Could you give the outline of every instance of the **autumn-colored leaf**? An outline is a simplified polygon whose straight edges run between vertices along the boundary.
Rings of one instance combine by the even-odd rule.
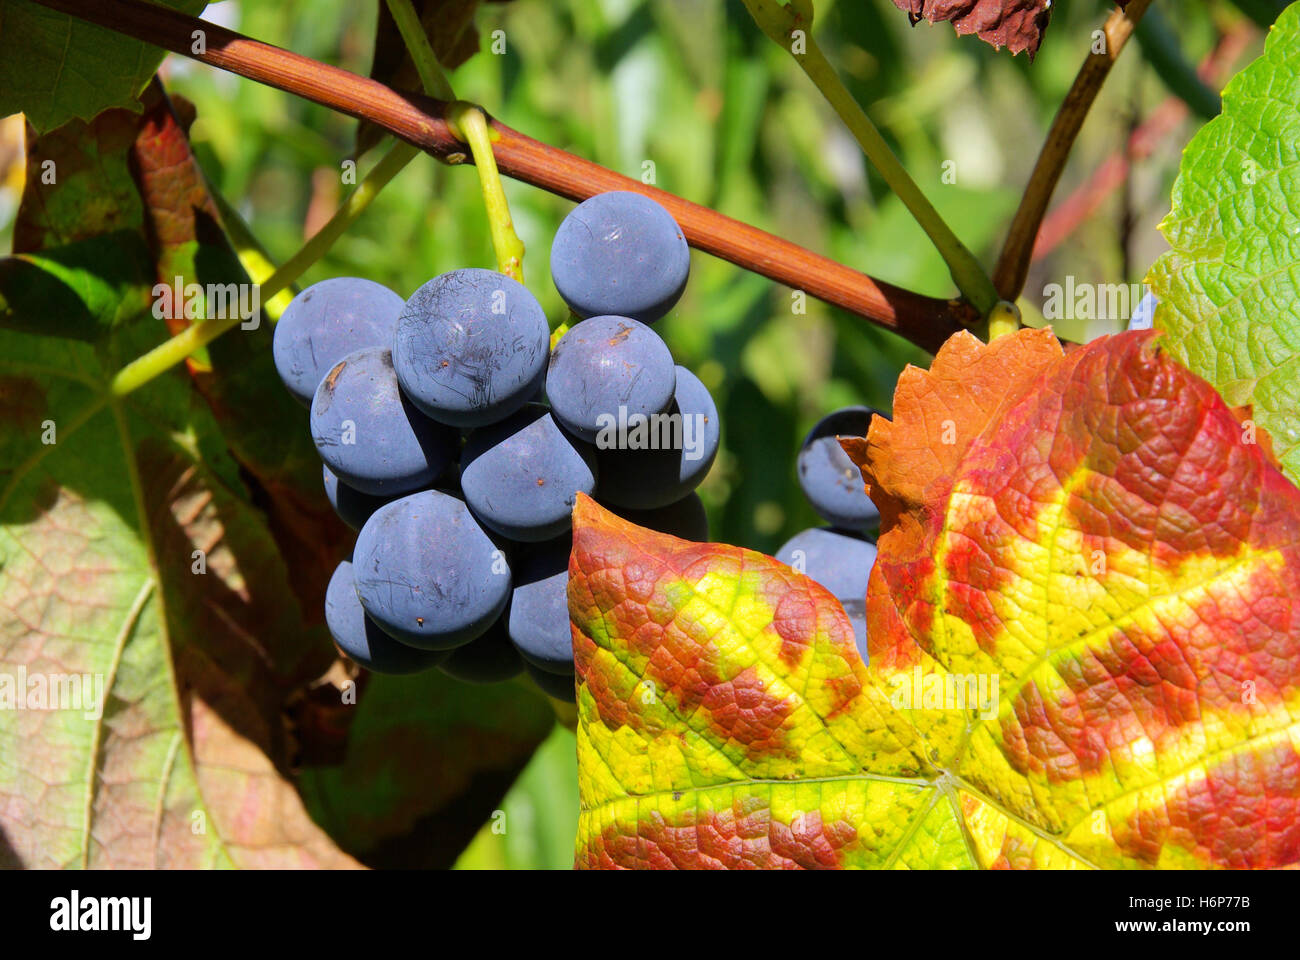
[[[4,866],[58,867],[355,866],[307,816],[289,774],[293,749],[281,716],[286,696],[321,672],[330,660],[323,631],[305,629],[281,559],[260,512],[246,502],[236,467],[205,408],[193,405],[187,381],[169,376],[124,401],[108,399],[104,358],[86,343],[0,330],[0,704],[0,831]],[[119,346],[134,349],[163,332],[160,321],[122,333]]]
[[[905,846],[904,861],[919,864],[936,853],[929,843],[912,846],[905,841],[914,816],[928,816],[930,803],[924,782],[872,776],[866,768],[875,763],[914,774],[924,762],[907,747],[918,740],[881,698],[868,696],[869,682],[844,610],[824,588],[768,556],[728,545],[691,543],[628,524],[581,495],[575,508],[569,594],[578,680],[578,752],[581,803],[578,867],[810,867],[888,865]],[[957,857],[961,837],[949,830],[930,838]]]
[[[1107,337],[1063,354],[1045,332],[1025,331],[985,346],[961,333],[939,353],[930,372],[909,371],[900,383],[892,423],[876,418],[866,441],[850,447],[882,512],[882,534],[868,594],[869,668],[845,651],[846,625],[811,582],[758,553],[715,545],[690,545],[631,527],[583,502],[576,511],[570,594],[578,667],[583,811],[577,860],[580,866],[1270,867],[1300,864],[1300,688],[1300,493],[1213,388],[1161,353],[1150,332]]]

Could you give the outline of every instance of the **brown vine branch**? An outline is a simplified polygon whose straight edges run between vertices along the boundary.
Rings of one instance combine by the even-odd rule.
[[[1127,177],[1132,162],[1143,160],[1152,155],[1160,143],[1191,113],[1185,102],[1176,95],[1169,95],[1129,138],[1126,149],[1115,152],[1095,170],[1090,178],[1047,214],[1038,232],[1031,258],[1036,261],[1048,255],[1077,230]],[[1216,90],[1223,86],[1237,61],[1256,32],[1252,26],[1243,23],[1223,35],[1197,70],[1201,79]]]
[[[1106,78],[1151,0],[1131,0],[1124,9],[1113,11],[1103,25],[1104,41],[1101,52],[1090,52],[1056,114],[1017,210],[1000,255],[993,278],[998,293],[1006,300],[1015,301],[1023,290],[1039,229],[1076,138]]]
[[[647,194],[670,211],[693,247],[859,315],[933,353],[954,332],[978,322],[977,312],[966,302],[929,297],[880,281],[764,231],[531,138],[491,118],[497,164],[502,174],[576,201],[610,190],[628,190]],[[469,161],[465,145],[454,136],[446,120],[447,103],[390,89],[378,82],[259,41],[165,7],[134,0],[34,0],[40,4],[196,60],[285,91],[349,115],[372,122],[447,163]],[[195,31],[202,31],[204,52],[195,52]]]

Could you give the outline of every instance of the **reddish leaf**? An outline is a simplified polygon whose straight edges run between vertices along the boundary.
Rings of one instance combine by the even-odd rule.
[[[998,49],[1006,46],[1013,55],[1026,50],[1032,58],[1036,53],[1051,16],[1051,0],[893,0],[896,6],[907,13],[913,24],[925,19],[931,23],[951,21],[959,35],[973,34]]]
[[[579,754],[582,796],[578,865],[593,867],[1270,867],[1300,862],[1300,493],[1211,387],[1160,353],[1150,333],[1104,338],[1064,354],[1046,331],[1024,331],[986,346],[962,333],[940,351],[930,372],[909,370],[900,381],[892,423],[876,418],[866,440],[848,444],[884,517],[868,594],[869,669],[853,655],[847,620],[819,586],[770,559],[732,546],[690,544],[633,527],[583,500],[576,509],[569,598],[579,676]]]
[[[900,389],[893,424],[875,423],[866,442],[846,445],[874,492],[898,511],[884,526],[867,596],[873,672],[890,684],[915,671],[940,676],[999,675],[1004,689],[996,723],[955,723],[939,714],[922,729],[937,759],[983,794],[976,812],[988,835],[972,832],[988,864],[1021,865],[1051,863],[1046,841],[1062,841],[1079,861],[1106,866],[1281,866],[1300,861],[1300,785],[1294,709],[1300,686],[1300,494],[1212,388],[1161,353],[1150,332],[1103,338],[1064,355],[1044,356],[1043,334],[1028,331],[981,348],[959,338],[940,351],[929,374],[914,374]],[[955,443],[945,446],[938,424],[954,379],[967,391],[1004,392],[999,404],[960,419]],[[911,472],[928,479],[910,488],[902,480]]]
[[[819,585],[762,554],[727,545],[690,543],[625,522],[581,495],[575,508],[569,594],[578,678],[578,744],[582,805],[577,862],[580,867],[814,867],[874,865],[931,855],[906,839],[909,816],[922,815],[928,798],[923,786],[862,775],[874,760],[914,774],[925,762],[909,748],[916,741],[905,720],[870,692],[844,609]]]
[[[0,569],[0,738],[0,830],[8,845],[0,854],[6,865],[54,867],[355,866],[308,817],[288,775],[293,746],[281,717],[287,695],[323,669],[327,640],[304,627],[281,560],[260,513],[244,500],[233,462],[205,410],[188,406],[190,388],[182,378],[168,378],[124,401],[108,401],[101,356],[92,345],[0,331]],[[41,442],[52,424],[55,442]]]

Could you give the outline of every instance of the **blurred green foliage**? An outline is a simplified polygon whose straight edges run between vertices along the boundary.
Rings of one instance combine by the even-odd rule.
[[[571,869],[574,858],[574,837],[579,808],[575,737],[571,731],[557,725],[548,739],[543,742],[504,800],[499,811],[483,828],[456,863],[456,869]]]
[[[652,170],[656,185],[759,226],[886,280],[940,297],[954,293],[946,270],[924,235],[865,165],[855,145],[789,55],[758,33],[739,0],[519,0],[483,6],[478,16],[482,51],[450,76],[457,92],[523,132],[639,179]],[[1060,1],[1035,63],[955,35],[948,25],[912,27],[889,0],[818,0],[816,30],[828,55],[955,232],[990,266],[1045,133],[1109,5],[1101,0]],[[679,361],[698,372],[719,401],[725,447],[702,492],[716,539],[773,552],[789,535],[819,522],[799,492],[793,468],[795,448],[811,423],[836,406],[864,402],[888,413],[896,377],[906,363],[926,363],[923,352],[851,315],[810,300],[805,314],[792,312],[791,290],[697,253],[687,294],[660,328]],[[339,177],[354,143],[356,122],[272,89],[171,57],[163,69],[168,88],[197,105],[192,137],[209,181],[233,203],[276,259],[285,259],[302,243],[305,223],[328,215],[345,189]],[[386,284],[405,296],[438,272],[494,263],[475,172],[421,157],[406,169],[303,283],[354,273]],[[1137,282],[1164,246],[1153,228],[1164,213],[1181,148],[1196,127],[1189,119],[1059,248],[1032,268],[1024,306],[1031,317],[1047,282]],[[577,784],[572,735],[561,730],[542,748],[505,803],[507,833],[483,832],[461,861],[466,866],[566,866],[571,860]],[[369,70],[376,12],[374,0],[221,0],[204,15],[243,32],[364,74]],[[1092,114],[1057,194],[1062,199],[1123,145],[1134,122],[1171,94],[1135,47],[1119,61]],[[524,184],[506,183],[518,232],[526,244],[525,277],[555,325],[568,317],[548,278],[549,243],[570,203]],[[1197,64],[1239,12],[1228,2],[1180,2],[1168,19],[1186,60]],[[1121,327],[1115,322],[1057,327],[1063,335],[1083,339]],[[494,30],[504,31],[505,55],[487,53]],[[14,204],[0,201],[0,229],[8,230]]]

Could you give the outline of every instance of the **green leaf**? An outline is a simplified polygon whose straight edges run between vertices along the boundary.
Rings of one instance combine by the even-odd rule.
[[[1254,420],[1268,431],[1285,472],[1294,481],[1300,478],[1300,238],[1300,207],[1293,201],[1300,192],[1300,5],[1291,5],[1273,27],[1262,56],[1234,78],[1223,92],[1223,114],[1203,127],[1187,148],[1173,192],[1172,209],[1160,227],[1172,248],[1153,265],[1147,280],[1161,299],[1154,321],[1172,355],[1216,386],[1231,406],[1252,405]]]
[[[504,796],[533,753],[555,725],[555,712],[531,684],[511,683],[477,686],[456,681],[437,671],[411,676],[371,676],[356,712],[342,764],[304,769],[299,785],[313,815],[345,849],[373,868],[449,868]]]
[[[148,309],[147,291],[152,283],[152,262],[143,240],[138,231],[120,230],[54,248],[47,253],[20,254],[0,260],[0,326],[46,335],[94,341],[115,325],[127,321]]]
[[[250,282],[223,232],[218,213],[190,147],[184,122],[161,87],[156,81],[142,94],[143,114],[120,109],[107,110],[88,123],[76,119],[41,137],[29,129],[25,189],[14,231],[16,256],[0,261],[0,326],[97,342],[146,311],[155,282],[207,285]],[[293,586],[311,623],[320,623],[324,587],[350,537],[323,497],[319,461],[306,429],[303,409],[285,392],[273,367],[270,324],[263,322],[253,329],[232,331],[193,359],[190,373],[214,414],[258,501],[264,504],[282,552],[289,560]],[[177,318],[168,332],[174,332],[188,321]]]
[[[0,330],[0,645],[0,804],[1,859],[9,866],[64,867],[356,866],[309,819],[287,774],[292,750],[282,719],[288,694],[321,673],[333,656],[321,630],[306,628],[263,514],[249,504],[215,423],[184,377],[171,375],[124,401],[110,400],[105,389],[116,358],[87,344]],[[133,350],[162,332],[154,320],[124,334],[119,348]],[[55,689],[68,699],[52,702]]]
[[[89,121],[102,111],[115,106],[139,110],[136,98],[158,67],[165,52],[156,47],[25,0],[5,0],[0,5],[0,117],[21,111],[39,132],[48,131],[75,117]],[[164,0],[165,5],[195,16],[205,8],[207,0]]]

